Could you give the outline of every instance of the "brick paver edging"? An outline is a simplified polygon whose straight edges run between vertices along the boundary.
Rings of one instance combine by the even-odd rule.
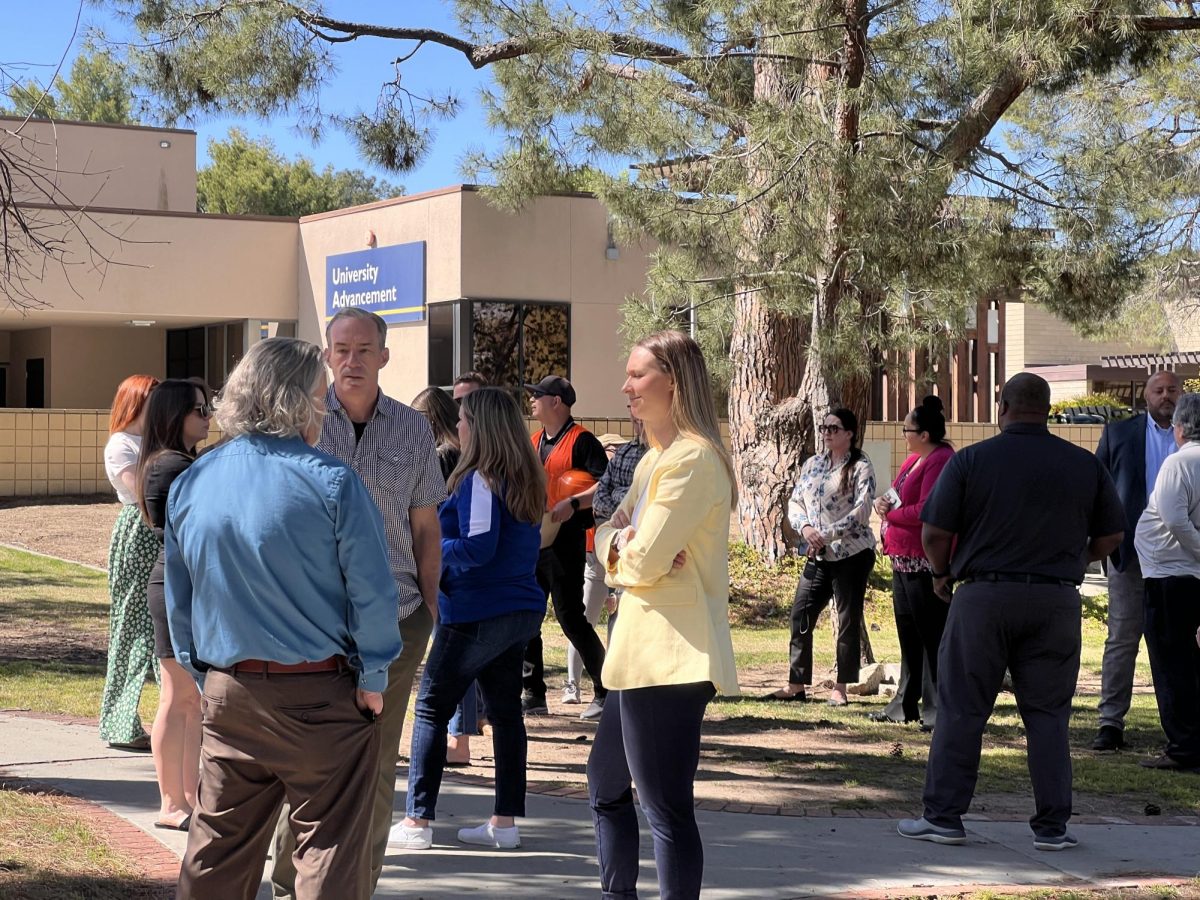
[[[180,870],[181,860],[168,848],[140,828],[97,803],[84,799],[42,782],[28,779],[7,779],[0,776],[0,789],[28,791],[35,791],[62,799],[79,815],[93,826],[95,832],[108,847],[121,853],[151,884],[152,896],[156,900],[174,900]]]

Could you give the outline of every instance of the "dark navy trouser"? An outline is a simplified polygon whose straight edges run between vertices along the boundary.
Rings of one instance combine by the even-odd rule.
[[[662,900],[695,900],[699,898],[703,872],[703,848],[695,818],[693,785],[699,759],[701,726],[706,706],[716,693],[712,682],[695,683],[610,691],[587,765],[589,793],[596,834],[603,900],[637,898],[636,886],[639,864],[639,831],[630,784],[637,784],[638,800],[650,824]]]

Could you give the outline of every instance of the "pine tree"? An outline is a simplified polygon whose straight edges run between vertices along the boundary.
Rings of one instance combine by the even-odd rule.
[[[262,115],[298,112],[308,126],[334,125],[354,135],[367,159],[401,171],[420,163],[437,117],[454,114],[454,97],[420,99],[407,92],[401,76],[430,42],[458,51],[472,68],[490,68],[495,84],[485,97],[492,126],[509,136],[504,152],[470,159],[470,170],[494,178],[493,202],[515,209],[538,192],[585,185],[601,196],[624,235],[653,235],[660,243],[645,295],[629,299],[624,328],[631,337],[693,315],[713,365],[728,385],[730,431],[740,483],[739,521],[748,542],[772,559],[785,552],[782,519],[789,487],[814,442],[814,421],[836,402],[865,411],[872,370],[888,349],[941,345],[964,327],[966,311],[983,294],[1021,288],[1072,322],[1092,325],[1113,314],[1163,267],[1189,265],[1195,249],[1196,17],[1188,4],[1147,0],[599,0],[585,7],[549,0],[458,0],[460,33],[337,20],[309,0],[118,0],[149,40],[140,68],[168,117],[217,111]],[[366,37],[393,39],[403,48],[373,110],[318,113],[334,45]]]

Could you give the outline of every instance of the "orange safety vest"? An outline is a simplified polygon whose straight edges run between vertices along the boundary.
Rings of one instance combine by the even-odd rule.
[[[576,441],[585,430],[577,423],[573,423],[557,441],[552,448],[544,463],[548,487],[554,483],[563,474],[573,468],[573,448]],[[586,551],[594,552],[595,527],[588,529],[586,533]],[[541,441],[545,435],[544,428],[531,436],[535,451],[539,451]]]

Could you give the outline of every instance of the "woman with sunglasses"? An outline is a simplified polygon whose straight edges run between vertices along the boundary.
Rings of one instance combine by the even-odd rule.
[[[155,825],[159,828],[187,831],[195,804],[199,772],[201,724],[200,696],[194,679],[175,661],[167,621],[164,575],[165,552],[162,546],[169,486],[194,462],[196,445],[207,437],[212,413],[207,386],[193,380],[171,379],[162,382],[150,395],[143,431],[142,452],[137,469],[138,503],[144,520],[159,541],[159,552],[150,577],[147,596],[154,632],[155,655],[160,660],[162,677],[159,703],[151,734],[153,755],[160,794],[160,811]]]
[[[893,573],[893,606],[903,665],[910,674],[901,700],[904,722],[919,721],[924,679],[924,665],[928,660],[931,688],[936,689],[938,649],[950,607],[934,593],[932,571],[921,542],[921,511],[941,472],[954,453],[946,438],[946,423],[941,399],[931,395],[908,414],[903,423],[903,435],[910,454],[901,467],[888,494],[875,500],[875,510],[883,520],[882,537],[884,552],[891,558]],[[882,710],[870,714],[871,720],[883,722],[895,721]]]
[[[832,706],[847,706],[846,684],[858,681],[860,662],[860,635],[866,587],[875,559],[875,539],[869,523],[875,486],[873,466],[861,449],[858,419],[850,409],[838,408],[827,414],[819,428],[825,449],[807,460],[789,502],[788,515],[791,526],[799,535],[807,560],[796,591],[791,618],[789,685],[764,699],[799,701],[807,700],[806,689],[813,682],[813,626],[831,599],[835,600],[838,617],[836,650],[837,678],[828,702]]]

